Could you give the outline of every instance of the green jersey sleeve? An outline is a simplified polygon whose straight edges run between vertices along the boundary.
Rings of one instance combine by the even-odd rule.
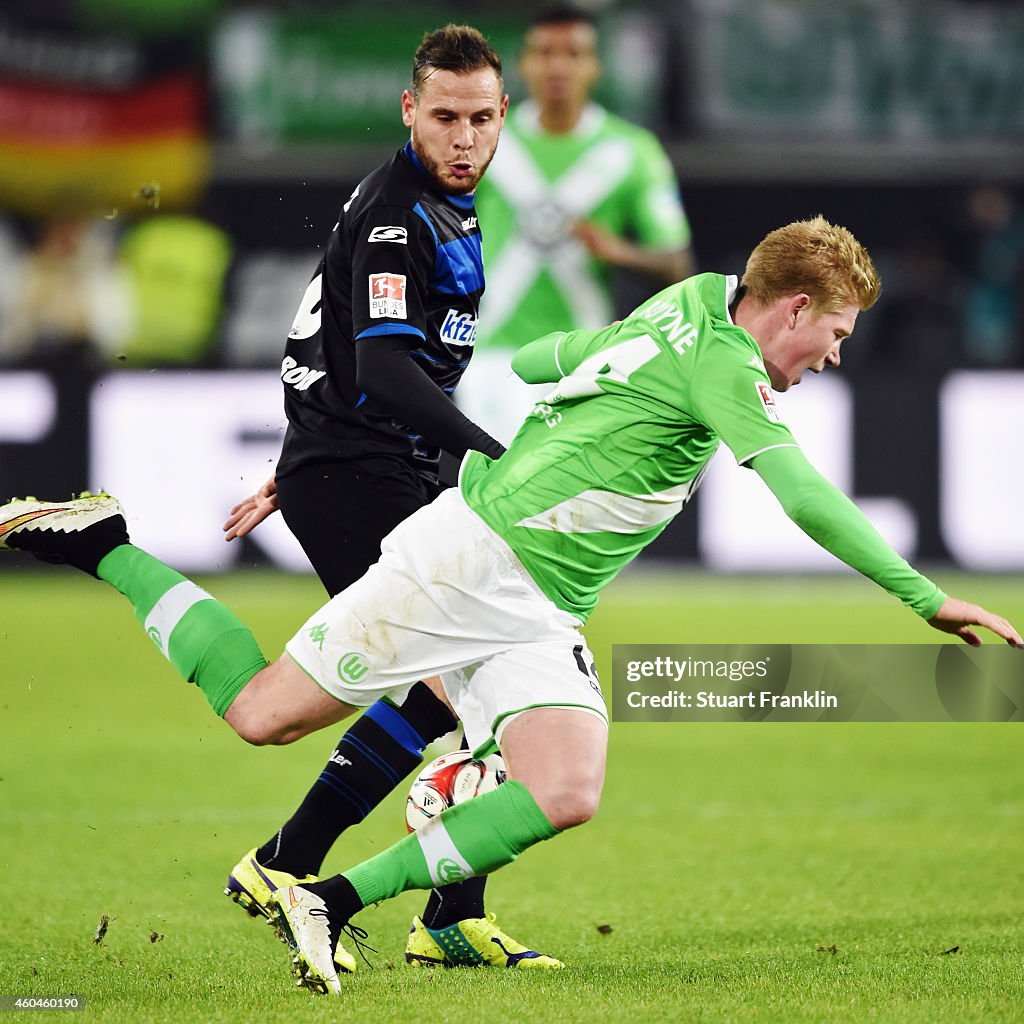
[[[637,179],[634,190],[635,206],[632,225],[638,241],[646,247],[667,251],[683,248],[691,244],[691,231],[682,203],[674,172],[667,155],[655,136],[643,129],[637,131],[636,146],[637,156]]]
[[[563,375],[558,363],[557,350],[560,343],[564,340],[566,332],[553,332],[525,345],[514,354],[511,364],[513,371],[527,384],[556,383]]]
[[[691,404],[696,415],[711,427],[732,452],[739,464],[744,464],[761,452],[778,447],[797,447],[797,443],[788,427],[781,421],[766,369],[751,342],[728,331],[721,331],[695,354],[697,363],[693,377]]]
[[[629,376],[630,369],[647,361],[659,352],[656,344],[650,340],[644,346],[644,337],[617,323],[598,329],[553,332],[525,345],[513,358],[512,369],[527,383],[558,383],[557,400],[600,394],[599,377],[623,380]],[[645,352],[638,353],[638,340]]]
[[[927,619],[935,615],[947,596],[931,581],[916,571],[885,542],[869,521],[850,499],[818,473],[798,448],[781,448],[766,451],[755,456],[750,464],[776,496],[789,518],[822,547],[896,597],[918,614]]]

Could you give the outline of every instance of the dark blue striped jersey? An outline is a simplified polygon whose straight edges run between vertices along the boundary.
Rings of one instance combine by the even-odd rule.
[[[481,241],[473,198],[442,193],[407,143],[390,161],[373,171],[359,184],[344,207],[288,335],[282,369],[288,427],[277,471],[280,476],[304,463],[390,452],[410,459],[427,472],[436,472],[440,449],[427,438],[420,437],[402,422],[400,393],[388,405],[362,394],[356,383],[356,346],[374,344],[375,339],[400,335],[412,345],[411,355],[439,389],[451,396],[468,363],[476,337],[479,302],[484,289]]]

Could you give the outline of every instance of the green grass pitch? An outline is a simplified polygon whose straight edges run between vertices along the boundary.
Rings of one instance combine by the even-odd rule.
[[[506,1022],[813,1021],[1024,1021],[1024,736],[1019,725],[829,724],[642,724],[613,726],[607,787],[600,814],[591,824],[530,851],[489,883],[489,903],[509,932],[565,958],[565,972],[415,971],[403,964],[404,935],[423,898],[414,892],[359,916],[378,951],[373,968],[346,980],[340,1002],[292,988],[285,952],[265,925],[250,921],[220,894],[228,869],[245,850],[268,836],[314,777],[337,737],[325,733],[284,749],[246,748],[155,652],[118,594],[77,574],[58,570],[0,578],[0,856],[5,884],[0,906],[0,994],[84,996],[83,1019],[132,1022],[341,1020],[411,1024],[480,1019]],[[852,577],[760,580],[633,573],[611,587],[587,631],[608,680],[612,642],[934,642],[938,636],[867,582]],[[273,655],[322,598],[313,580],[253,573],[208,581],[208,587],[239,611]],[[401,836],[403,791],[335,846],[326,867],[339,871]],[[1018,579],[939,576],[948,589],[1024,622],[1024,592]],[[102,914],[111,920],[102,944],[92,942]]]

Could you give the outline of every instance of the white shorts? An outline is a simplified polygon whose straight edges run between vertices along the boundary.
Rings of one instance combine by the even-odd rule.
[[[449,699],[463,723],[471,750],[500,741],[502,731],[516,715],[538,706],[577,708],[607,721],[607,709],[578,620],[545,597],[505,542],[468,508],[457,489],[451,489],[401,523],[383,540],[381,558],[362,577],[320,609],[285,646],[288,654],[323,690],[349,705],[368,706],[384,695],[400,703],[415,682],[440,674]]]

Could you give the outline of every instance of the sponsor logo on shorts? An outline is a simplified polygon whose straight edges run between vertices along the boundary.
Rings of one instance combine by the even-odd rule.
[[[400,226],[377,226],[372,229],[367,240],[369,242],[388,242],[402,244],[407,244],[407,228]]]
[[[323,649],[323,644],[327,636],[328,628],[325,623],[319,623],[310,628],[308,632],[310,642],[316,645],[321,652]]]
[[[455,882],[464,880],[467,876],[461,866],[452,858],[446,857],[441,859],[435,864],[434,876],[446,885]]]
[[[442,341],[448,344],[464,346],[471,346],[475,345],[478,319],[469,313],[462,313],[450,308],[440,329],[440,336]]]
[[[407,315],[406,308],[406,276],[384,273],[369,275],[369,301],[371,318],[384,318],[405,319]]]
[[[355,652],[348,652],[340,657],[337,666],[338,677],[347,683],[358,683],[368,674],[370,667],[363,655]]]
[[[775,402],[771,387],[767,383],[761,382],[757,382],[756,387],[761,401],[764,407],[765,412],[768,418],[776,422],[781,422],[778,408]]]

